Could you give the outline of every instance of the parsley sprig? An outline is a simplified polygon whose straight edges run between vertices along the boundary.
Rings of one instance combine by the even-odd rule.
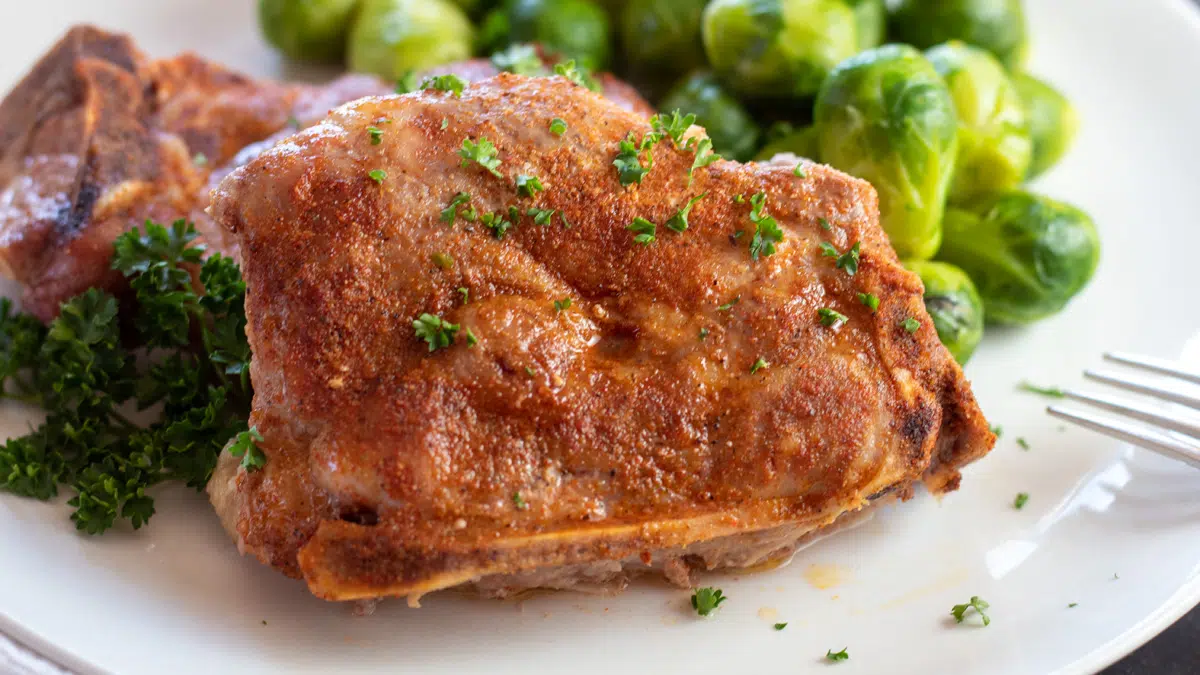
[[[986,612],[991,605],[977,596],[972,596],[968,602],[969,603],[959,604],[952,607],[951,614],[957,623],[963,623],[967,612],[972,609],[980,616],[984,626],[990,625],[990,618]]]
[[[776,244],[782,242],[784,235],[776,220],[765,212],[766,193],[760,192],[750,198],[752,208],[749,218],[755,225],[755,233],[751,240],[749,248],[752,260],[756,261],[761,257],[766,257],[772,255],[776,252]]]
[[[462,158],[461,167],[466,168],[473,160],[497,177],[503,176],[497,169],[501,162],[498,156],[498,152],[494,144],[485,137],[481,137],[478,142],[465,138],[458,153]]]
[[[691,597],[691,602],[692,606],[700,616],[709,616],[728,598],[722,594],[722,590],[709,587],[704,587],[695,591]]]
[[[123,519],[136,529],[146,524],[156,511],[148,489],[161,482],[179,481],[199,490],[207,484],[223,447],[240,451],[248,471],[262,468],[268,457],[257,444],[262,438],[246,425],[252,393],[248,375],[250,352],[245,335],[245,285],[235,262],[218,254],[205,259],[193,226],[180,220],[167,227],[150,222],[116,238],[112,265],[131,281],[132,333],[123,334],[115,297],[93,288],[64,302],[57,317],[47,327],[28,315],[13,312],[11,302],[0,299],[0,377],[6,398],[18,398],[47,410],[46,421],[24,436],[7,440],[0,448],[0,490],[38,499],[52,499],[63,486],[73,491],[71,519],[80,531],[99,535]],[[132,423],[124,413],[131,407],[160,409],[146,427]],[[203,293],[194,288],[190,271],[199,265]]]

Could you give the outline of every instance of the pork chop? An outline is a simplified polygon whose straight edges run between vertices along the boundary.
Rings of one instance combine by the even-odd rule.
[[[215,191],[212,213],[236,238],[243,256],[256,425],[268,463],[253,473],[225,455],[208,489],[239,549],[306,583],[314,595],[334,601],[423,594],[461,585],[498,597],[533,587],[619,586],[630,574],[653,569],[686,586],[693,570],[754,565],[786,555],[802,541],[887,498],[907,499],[922,481],[935,494],[958,488],[961,467],[987,453],[995,441],[957,364],[942,345],[923,306],[921,282],[901,267],[878,222],[877,195],[868,184],[824,166],[716,162],[690,171],[696,154],[667,137],[640,159],[649,172],[639,184],[622,185],[615,164],[622,140],[651,133],[649,121],[561,78],[527,78],[506,74],[469,86],[460,98],[436,90],[356,101],[234,171]],[[769,216],[783,232],[774,253],[761,245],[771,242]],[[684,228],[674,216],[698,195]],[[497,164],[471,147],[495,145]],[[561,137],[549,128],[554,117],[568,124]],[[879,297],[877,312],[864,303],[862,293]],[[847,254],[860,250],[853,274]]]

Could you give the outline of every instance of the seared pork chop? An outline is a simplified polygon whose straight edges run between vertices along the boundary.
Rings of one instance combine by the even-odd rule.
[[[238,547],[332,600],[420,595],[463,584],[497,597],[527,588],[617,584],[636,571],[655,569],[687,585],[692,570],[752,565],[790,553],[800,541],[887,497],[907,499],[920,482],[937,494],[958,487],[960,467],[986,454],[995,442],[960,370],[941,343],[923,306],[921,281],[901,267],[878,223],[877,196],[867,183],[807,161],[798,177],[790,165],[715,163],[689,173],[695,155],[667,139],[654,145],[643,182],[623,187],[614,164],[622,139],[651,132],[648,121],[560,78],[526,78],[506,74],[469,86],[461,96],[434,91],[356,101],[234,171],[214,192],[213,216],[242,247],[255,395],[251,422],[261,434],[266,467],[251,474],[225,455],[208,489]],[[756,228],[770,215],[784,234],[773,255],[751,253]],[[499,164],[489,168],[460,156],[465,143],[494,143]],[[823,252],[822,244],[860,252],[855,275]],[[689,201],[700,195],[681,233],[665,226]],[[637,217],[658,225],[653,242],[626,229]],[[436,317],[452,325],[431,336],[413,328]],[[881,299],[876,312],[858,299],[865,292]],[[548,128],[555,117],[568,122],[562,137]],[[546,189],[531,191],[522,176],[538,177]],[[471,201],[451,206],[461,192]]]

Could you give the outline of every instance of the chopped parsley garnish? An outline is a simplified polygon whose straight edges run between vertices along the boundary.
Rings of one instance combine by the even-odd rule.
[[[456,334],[460,329],[460,325],[450,323],[437,316],[425,313],[412,323],[416,337],[427,341],[430,353],[441,348],[446,348],[453,344]]]
[[[436,266],[443,269],[451,269],[454,265],[453,257],[447,253],[441,252],[436,252],[432,254],[431,259]]]
[[[872,294],[859,292],[861,293],[857,293],[857,298],[862,304],[870,309],[873,314],[877,311],[880,304],[880,299]]]
[[[556,136],[562,136],[568,129],[567,123],[562,118],[555,118],[551,120],[549,127],[551,133]]]
[[[465,329],[467,347],[473,347],[478,344],[478,340],[470,328]]]
[[[471,197],[469,193],[463,192],[458,192],[452,199],[449,205],[441,211],[440,220],[452,226],[457,215],[459,215],[458,208],[465,204],[469,204]]]
[[[691,597],[691,602],[692,606],[700,616],[709,616],[727,599],[723,594],[721,590],[710,587],[705,587],[696,590]]]
[[[529,44],[519,43],[510,46],[503,50],[493,53],[489,60],[497,70],[531,77],[542,76],[546,72],[542,62],[537,53],[535,47]]]
[[[989,427],[991,432],[998,438],[1002,437],[1003,431],[1003,427],[999,425],[993,425]]]
[[[562,222],[565,229],[569,229],[573,227],[572,223],[568,220],[564,212],[560,212],[560,218]]]
[[[770,363],[760,356],[752,365],[750,370],[750,374],[754,374],[761,370],[770,366]]]
[[[519,208],[514,205],[510,205],[507,209],[508,214],[509,218],[514,226],[519,223],[520,217],[520,212]]]
[[[736,194],[734,198],[734,202],[738,204],[742,204],[745,203],[745,199],[744,195],[740,194]]]
[[[448,118],[444,117],[441,121],[440,125],[440,129],[443,130],[447,129],[449,122],[448,123]]]
[[[797,177],[802,178],[806,178],[807,174],[803,167],[803,162],[797,164],[793,170],[793,174]]]
[[[860,259],[860,252],[861,246],[860,242],[855,242],[853,246],[844,253],[839,252],[837,248],[828,242],[820,242],[819,247],[822,251],[822,257],[830,257],[835,258],[835,266],[840,269],[844,269],[851,277],[857,274]]]
[[[599,91],[600,87],[598,84],[585,69],[577,66],[575,60],[569,60],[565,62],[556,64],[553,68],[554,74],[564,77],[575,84],[586,88],[592,91]]]
[[[687,230],[688,226],[688,217],[691,209],[697,202],[706,197],[707,193],[702,193],[688,201],[684,207],[679,210],[666,222],[665,226],[675,232],[681,233]]]
[[[512,498],[512,500],[516,509],[519,510],[525,510],[528,506],[526,502],[523,498],[520,492],[514,492]],[[530,369],[526,368],[526,370],[528,373]]]
[[[544,209],[533,207],[527,210],[526,215],[533,217],[535,224],[543,226],[549,225],[552,217],[557,212],[552,209]]]
[[[496,239],[503,239],[514,223],[506,219],[499,213],[484,213],[481,218],[481,223],[491,230]]]
[[[265,455],[256,444],[264,440],[254,426],[248,430],[238,433],[234,441],[230,446],[228,452],[233,456],[242,458],[241,466],[251,472],[259,470],[265,466],[267,460]]]
[[[369,172],[368,175],[372,181],[373,180],[381,185],[388,175],[386,171],[382,169],[374,169]]]
[[[1018,437],[1016,440],[1016,444],[1023,450],[1028,451],[1032,448],[1026,439],[1022,437]]]
[[[1027,493],[1022,492],[1017,494],[1014,500],[1013,507],[1017,510],[1021,510],[1027,503],[1030,497],[1031,496]]]
[[[21,400],[46,410],[45,420],[26,434],[0,442],[0,491],[43,500],[57,496],[61,487],[73,491],[70,517],[79,531],[100,535],[122,519],[138,530],[155,514],[154,498],[148,492],[154,485],[175,480],[201,491],[208,481],[224,447],[239,455],[246,470],[259,470],[268,459],[256,444],[262,438],[246,427],[253,392],[249,377],[250,350],[245,336],[244,283],[235,262],[218,254],[204,258],[194,226],[180,219],[167,227],[151,222],[120,235],[113,243],[112,267],[129,281],[129,303],[119,315],[117,298],[94,287],[62,303],[58,316],[47,326],[31,315],[15,312],[8,298],[0,301],[0,397]],[[155,411],[145,427],[126,419],[119,408],[132,405]],[[200,286],[194,285],[192,271],[198,266]]]
[[[728,312],[736,305],[740,302],[740,294],[732,300],[722,305],[718,306],[717,311]]]
[[[517,175],[516,182],[517,192],[519,196],[526,197],[533,197],[536,193],[545,189],[539,178],[535,176],[521,175]]]
[[[637,217],[625,229],[635,233],[634,241],[639,244],[648,245],[656,241],[656,235],[657,225],[643,218]]]
[[[564,311],[572,306],[572,300],[570,297],[566,297],[561,300],[555,300],[553,303],[556,313]]]
[[[1062,389],[1055,387],[1049,387],[1039,386],[1023,380],[1018,386],[1019,391],[1036,394],[1047,397],[1054,398],[1066,398],[1066,393]]]
[[[818,220],[820,227],[824,230],[828,231],[832,229],[832,225],[827,219],[823,217],[819,217]]]
[[[848,321],[848,317],[830,308],[819,308],[818,315],[822,324],[828,327],[835,327]]]
[[[526,366],[524,369],[525,373],[530,377],[534,377],[536,375],[537,371],[530,367]]]
[[[382,144],[383,130],[375,126],[368,126],[367,131],[370,137],[372,145],[379,145]]]
[[[632,132],[625,139],[619,142],[619,151],[613,163],[618,172],[618,178],[622,186],[627,186],[634,183],[641,184],[644,177],[650,170],[650,165],[643,167],[640,158],[641,152],[648,148],[642,147],[635,143],[635,138]]]
[[[461,165],[465,169],[473,160],[486,169],[495,176],[502,177],[497,168],[501,162],[497,155],[497,150],[493,143],[482,136],[477,143],[468,138],[463,140],[462,147],[457,153],[463,158]]]
[[[683,136],[696,120],[696,114],[683,115],[680,110],[676,109],[669,116],[664,114],[656,114],[650,118],[651,126],[660,137],[670,137],[676,148],[682,148]]]
[[[699,340],[704,341],[710,334],[709,328],[702,327],[699,332]]]
[[[462,93],[468,84],[463,79],[453,74],[445,74],[425,78],[419,85],[419,89],[432,89],[451,92],[457,97],[461,98]]]
[[[766,193],[760,192],[750,198],[752,208],[749,218],[757,226],[749,248],[752,260],[758,260],[760,256],[766,257],[772,255],[776,252],[776,244],[783,241],[784,235],[776,220],[765,212]]]
[[[779,623],[775,623],[773,627],[775,631],[782,631],[787,627],[788,623],[786,622]]]
[[[826,659],[833,662],[839,662],[848,660],[850,658],[848,654],[848,648],[845,648],[838,652],[834,652],[831,650],[827,650]]]
[[[1074,608],[1078,606],[1078,603],[1076,603],[1072,602],[1074,603],[1070,603],[1066,606],[1069,608]]]
[[[463,304],[469,303],[470,292],[468,288],[464,287],[458,287],[457,291],[462,297]]]
[[[689,180],[689,186],[696,169],[705,167],[721,159],[722,156],[713,152],[711,139],[707,137],[693,137],[688,140],[686,150],[694,153],[694,161],[688,172]]]
[[[990,617],[985,613],[991,605],[977,596],[972,596],[968,603],[956,605],[952,608],[951,613],[957,623],[962,623],[967,612],[972,609],[981,617],[984,626],[990,625]]]
[[[921,325],[920,321],[913,317],[909,317],[901,324],[905,331],[909,333],[916,333],[919,329]]]

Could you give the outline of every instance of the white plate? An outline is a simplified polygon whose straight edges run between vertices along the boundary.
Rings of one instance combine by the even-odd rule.
[[[1078,430],[1063,431],[1042,413],[1043,400],[1013,392],[1020,378],[1069,385],[1108,348],[1200,360],[1195,253],[1200,247],[1195,205],[1200,151],[1200,16],[1186,0],[1029,0],[1035,43],[1034,70],[1062,86],[1083,112],[1085,127],[1076,150],[1039,187],[1091,210],[1101,227],[1105,251],[1098,277],[1069,311],[1030,330],[992,331],[968,370],[985,410],[1006,432],[994,454],[968,471],[961,491],[938,502],[926,496],[887,511],[865,526],[806,549],[788,568],[750,575],[709,577],[731,598],[714,618],[699,621],[686,606],[688,593],[646,581],[613,599],[554,593],[503,604],[435,594],[418,611],[387,601],[372,618],[354,618],[347,607],[317,601],[300,585],[239,556],[200,495],[166,490],[149,530],[90,538],[75,535],[65,507],[0,496],[0,627],[80,671],[139,673],[247,672],[600,673],[795,672],[819,668],[827,649],[849,648],[850,661],[837,665],[838,673],[927,672],[946,669],[1001,674],[1095,671],[1144,642],[1200,600],[1200,473]],[[61,0],[9,3],[0,30],[0,90],[7,88],[70,23],[86,20],[130,31],[144,47],[161,56],[189,48],[258,75],[278,74],[279,60],[257,41],[252,0]],[[953,624],[948,610],[974,594],[992,602],[989,628]],[[19,433],[25,425],[23,411],[0,408],[0,432]],[[1010,507],[1016,492],[1033,495],[1023,512]],[[1032,451],[1018,450],[1015,438],[1028,438]]]

